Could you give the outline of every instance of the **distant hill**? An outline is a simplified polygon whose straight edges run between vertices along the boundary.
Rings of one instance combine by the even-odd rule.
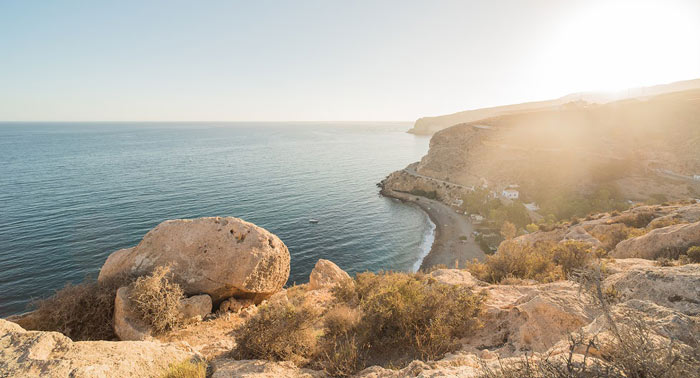
[[[483,119],[506,115],[518,112],[545,110],[575,101],[582,101],[601,104],[632,98],[646,98],[667,93],[696,89],[700,89],[700,79],[695,79],[647,87],[635,88],[617,92],[585,92],[570,94],[557,99],[501,106],[471,110],[440,116],[419,118],[415,123],[413,128],[409,130],[409,133],[430,135],[438,131],[457,124],[473,122]]]

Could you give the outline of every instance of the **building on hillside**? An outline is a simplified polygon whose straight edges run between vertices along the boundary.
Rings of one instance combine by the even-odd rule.
[[[508,199],[513,200],[518,199],[519,197],[519,191],[513,188],[507,188],[502,191],[501,196]]]
[[[693,177],[694,180],[699,181],[700,181],[700,174],[695,174]]]
[[[527,210],[532,211],[537,211],[540,209],[535,202],[531,202],[533,203],[528,203],[523,206],[525,206]]]
[[[484,217],[478,214],[471,214],[470,217],[472,221],[472,222],[477,223],[481,223],[484,219]]]

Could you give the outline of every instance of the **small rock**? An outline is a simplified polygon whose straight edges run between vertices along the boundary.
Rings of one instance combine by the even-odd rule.
[[[331,261],[323,259],[319,259],[316,264],[310,275],[309,288],[312,290],[316,290],[322,288],[326,288],[334,286],[343,282],[351,280],[351,277],[344,271]]]
[[[122,287],[117,290],[115,298],[115,304],[113,322],[114,331],[120,340],[144,340],[151,339],[152,331],[148,325],[140,319],[138,315],[134,312],[131,301],[129,299],[129,287]]]
[[[222,302],[219,308],[219,312],[230,312],[237,313],[243,309],[254,305],[253,301],[249,299],[237,299],[232,297]]]
[[[212,301],[210,295],[202,294],[183,299],[180,303],[180,310],[182,318],[186,320],[202,319],[210,313],[212,309]]]

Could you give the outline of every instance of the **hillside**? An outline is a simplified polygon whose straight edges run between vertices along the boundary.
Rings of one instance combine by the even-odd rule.
[[[661,94],[696,89],[700,88],[700,79],[695,79],[648,87],[636,88],[618,92],[607,93],[603,92],[587,92],[570,94],[557,99],[501,106],[464,111],[441,116],[426,117],[418,118],[409,133],[429,135],[448,127],[462,123],[474,122],[482,119],[495,117],[517,112],[544,110],[550,109],[570,102],[579,101],[601,104],[632,98],[642,99]]]

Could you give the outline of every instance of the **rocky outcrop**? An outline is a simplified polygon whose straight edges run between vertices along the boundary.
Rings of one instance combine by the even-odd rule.
[[[324,288],[329,288],[334,286],[351,280],[351,277],[344,271],[331,261],[323,259],[319,259],[315,265],[309,277],[309,288],[313,290]]]
[[[212,362],[213,372],[212,378],[275,378],[279,377],[300,378],[313,378],[328,377],[323,372],[306,369],[300,369],[290,362],[279,362],[255,360],[244,360],[220,359]]]
[[[27,331],[14,323],[0,319],[0,376],[21,378],[48,377],[64,378],[69,377],[82,378],[103,377],[160,377],[170,364],[193,358],[195,353],[177,347],[173,345],[147,341],[135,342],[86,341],[74,342],[67,337],[57,332]]]
[[[234,298],[229,298],[221,303],[219,310],[221,312],[231,312],[236,313],[243,309],[254,305],[253,301],[248,299],[244,299],[238,300]]]
[[[135,247],[118,251],[109,256],[98,275],[100,281],[123,273],[141,275],[145,274],[157,267],[169,265],[172,273],[187,295],[208,294],[217,303],[227,298],[232,297],[253,299],[258,302],[281,289],[288,279],[290,266],[290,257],[288,249],[278,237],[264,229],[237,218],[227,217],[214,217],[188,220],[171,220],[163,222],[146,234],[141,242]]]
[[[687,250],[691,246],[696,245],[700,245],[700,222],[685,224],[678,224],[653,230],[644,235],[619,242],[610,255],[616,258],[628,258],[632,257],[650,259],[655,259],[661,257],[676,258]]]
[[[602,243],[597,239],[588,233],[582,226],[577,226],[579,227],[574,227],[569,230],[564,237],[562,241],[572,240],[586,243],[591,244],[591,246],[595,248],[602,247]]]
[[[153,332],[149,325],[142,321],[133,308],[133,304],[129,298],[129,287],[122,287],[117,290],[115,298],[115,303],[113,323],[115,334],[122,340],[150,340],[153,336]],[[212,300],[208,295],[203,294],[182,299],[180,302],[180,312],[179,316],[184,324],[196,321],[200,321],[212,311]]]
[[[473,277],[471,273],[465,270],[449,269],[436,269],[430,273],[430,276],[440,283],[451,285],[462,285],[471,288],[475,288],[481,286],[486,286],[487,284]]]

